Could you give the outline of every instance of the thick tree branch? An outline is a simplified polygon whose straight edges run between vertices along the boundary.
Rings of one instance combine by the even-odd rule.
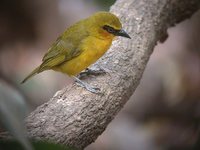
[[[40,106],[27,117],[26,122],[29,136],[38,139],[44,139],[80,148],[84,148],[92,142],[104,131],[106,127],[121,109],[133,93],[138,85],[148,60],[158,40],[166,36],[166,31],[168,27],[191,16],[198,8],[199,0],[149,0],[118,0],[111,9],[111,12],[119,16],[126,31],[132,36],[132,40],[121,38],[114,42],[112,47],[108,52],[97,64],[105,68],[109,71],[109,74],[96,77],[91,77],[85,80],[90,84],[101,88],[103,94],[93,94],[75,85],[70,85],[58,92],[56,94],[50,101]]]

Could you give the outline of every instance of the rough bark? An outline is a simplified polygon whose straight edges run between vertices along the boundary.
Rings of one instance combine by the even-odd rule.
[[[85,81],[94,86],[101,88],[103,94],[93,94],[73,84],[57,92],[54,97],[44,104],[40,106],[27,117],[26,122],[29,136],[33,138],[49,140],[55,142],[73,146],[82,149],[97,139],[98,136],[104,131],[106,127],[121,109],[128,100],[135,90],[141,78],[146,65],[155,45],[158,40],[163,40],[166,36],[166,31],[168,27],[189,17],[198,9],[199,0],[128,0],[119,0],[111,7],[111,12],[117,15],[121,20],[126,31],[131,35],[132,39],[118,38],[110,49],[106,54],[97,64],[102,67],[106,68],[109,73],[105,75],[87,78]]]

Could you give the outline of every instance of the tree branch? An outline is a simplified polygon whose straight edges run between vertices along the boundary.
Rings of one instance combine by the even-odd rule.
[[[111,12],[119,16],[126,31],[132,36],[132,40],[121,38],[114,42],[112,47],[106,54],[97,64],[105,68],[109,71],[109,74],[103,75],[96,77],[91,77],[86,80],[89,84],[101,88],[103,94],[93,94],[73,84],[57,92],[51,100],[40,106],[27,117],[26,122],[29,136],[33,138],[49,140],[55,142],[73,146],[79,148],[83,148],[96,140],[98,136],[102,133],[111,121],[122,108],[133,93],[138,85],[146,65],[152,52],[154,47],[159,39],[163,40],[166,35],[166,31],[168,27],[189,17],[198,9],[199,0],[150,0],[119,0],[111,7]]]

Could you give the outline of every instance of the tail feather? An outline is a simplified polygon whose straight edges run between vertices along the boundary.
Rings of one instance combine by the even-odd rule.
[[[21,82],[21,84],[26,82],[26,81],[40,72],[39,69],[40,71],[40,67],[35,68],[25,79]]]

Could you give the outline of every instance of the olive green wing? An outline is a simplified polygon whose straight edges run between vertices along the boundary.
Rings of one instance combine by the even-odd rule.
[[[69,47],[71,46],[66,47],[68,42],[68,41],[59,40],[56,44],[53,45],[50,49],[45,55],[43,58],[43,61],[41,65],[40,66],[40,72],[46,70],[51,69],[51,68],[59,65],[76,57],[81,54],[82,51],[78,45],[73,46]]]
[[[52,46],[49,50],[45,55],[43,59],[43,63],[32,71],[21,83],[23,83],[25,82],[32,77],[37,74],[45,70],[48,70],[63,63],[64,62],[68,61],[73,58],[78,56],[82,52],[78,45],[73,47],[65,48],[64,44],[62,39],[58,39]]]
[[[71,27],[63,33],[63,35],[59,37],[56,41],[51,47],[45,55],[42,60],[43,62],[40,66],[39,72],[50,69],[74,58],[81,54],[82,51],[81,46],[82,43],[84,39],[85,39],[89,36],[88,32],[84,29],[84,25],[79,22],[80,23],[78,23]]]

